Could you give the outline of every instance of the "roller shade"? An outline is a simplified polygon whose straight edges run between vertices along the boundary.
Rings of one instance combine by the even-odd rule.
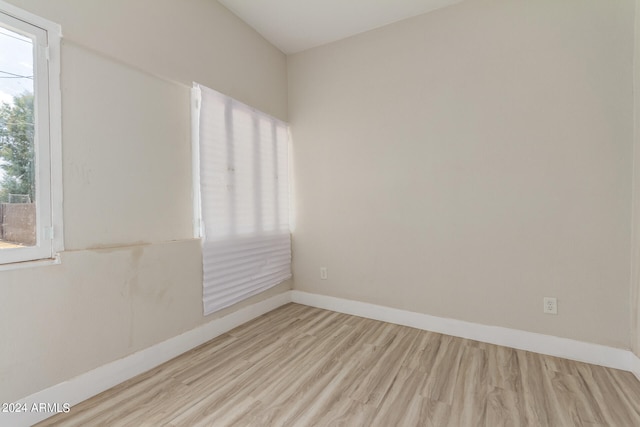
[[[196,231],[202,239],[203,267],[203,301],[205,316],[263,291],[291,277],[291,247],[289,227],[289,206],[288,153],[289,133],[287,124],[211,89],[194,84],[193,95],[194,135],[194,165],[200,170],[194,177],[196,192]]]

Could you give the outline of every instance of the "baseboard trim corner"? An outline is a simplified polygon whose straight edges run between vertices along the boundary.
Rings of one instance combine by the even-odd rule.
[[[640,357],[633,353],[632,352],[630,357],[631,361],[630,364],[631,366],[630,371],[634,374],[637,379],[640,380]]]
[[[31,426],[56,414],[48,412],[30,411],[34,404],[47,403],[56,405],[60,411],[67,402],[71,407],[135,376],[154,368],[240,325],[291,302],[291,291],[286,291],[243,308],[164,341],[130,355],[33,394],[15,402],[26,405],[27,411],[19,413],[0,413],[0,425],[23,426]]]
[[[434,316],[357,301],[294,290],[291,294],[292,302],[358,316],[469,339],[557,357],[634,372],[640,379],[640,359],[627,350],[548,335],[501,327],[493,326]],[[637,361],[635,372],[633,368],[632,355]]]

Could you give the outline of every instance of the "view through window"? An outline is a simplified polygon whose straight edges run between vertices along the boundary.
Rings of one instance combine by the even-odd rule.
[[[57,263],[61,260],[58,255],[63,249],[61,145],[60,52],[61,29],[59,25],[0,0],[0,269],[22,267],[13,264],[40,261]]]
[[[28,246],[33,246],[37,243],[36,210],[36,177],[35,173],[36,161],[34,138],[35,134],[34,99],[34,44],[31,38],[0,26],[0,250]]]

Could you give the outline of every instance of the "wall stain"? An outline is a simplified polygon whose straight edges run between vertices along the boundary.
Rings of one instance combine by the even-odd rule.
[[[139,278],[141,259],[145,250],[145,246],[133,246],[128,248],[131,252],[129,272],[131,275],[126,282],[129,292],[129,307],[130,311],[129,338],[128,342],[129,348],[133,348],[133,343],[135,323],[134,302],[135,295],[140,293]]]
[[[128,340],[129,348],[134,347],[134,337],[136,325],[135,316],[135,310],[136,304],[148,305],[169,308],[173,300],[169,293],[172,284],[171,280],[164,279],[160,280],[153,280],[145,279],[145,269],[149,270],[150,266],[144,264],[142,259],[145,253],[146,245],[129,246],[130,256],[123,291],[123,297],[128,298],[130,319],[129,324],[129,333]],[[160,261],[154,260],[155,264]]]
[[[110,253],[125,250],[129,250],[136,247],[143,247],[152,245],[153,244],[148,242],[142,241],[138,241],[124,244],[119,243],[111,244],[99,244],[93,245],[85,249],[81,249],[77,251],[88,251],[100,253]]]

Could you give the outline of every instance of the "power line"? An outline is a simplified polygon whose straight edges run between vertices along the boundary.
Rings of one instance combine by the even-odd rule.
[[[0,70],[0,73],[9,75],[10,77],[0,76],[0,78],[20,78],[33,79],[33,76],[25,76],[9,72]]]

